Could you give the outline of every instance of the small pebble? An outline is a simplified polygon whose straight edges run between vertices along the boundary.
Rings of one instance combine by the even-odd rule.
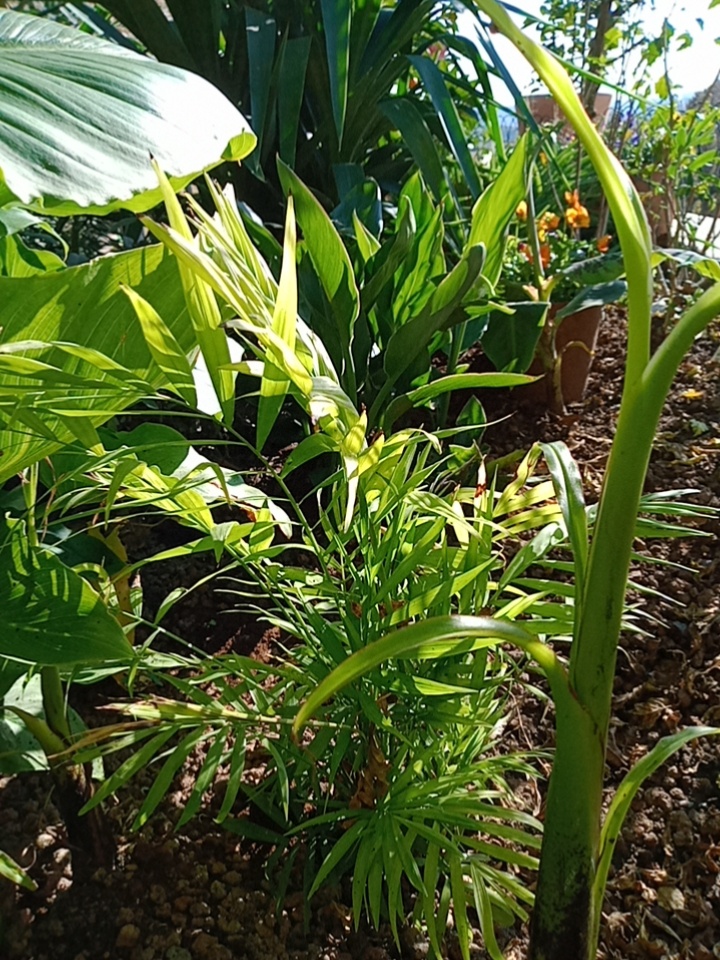
[[[120,928],[117,936],[115,946],[119,949],[130,949],[137,945],[140,939],[141,932],[139,928],[133,924],[126,924]]]
[[[48,831],[44,831],[38,835],[35,841],[35,846],[40,850],[47,849],[55,844],[56,838],[54,834]]]
[[[165,960],[192,960],[192,955],[187,949],[177,946],[172,946],[165,952]]]

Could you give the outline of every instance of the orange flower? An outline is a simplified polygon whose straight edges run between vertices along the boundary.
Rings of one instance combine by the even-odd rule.
[[[607,234],[602,237],[598,239],[596,245],[599,252],[603,254],[607,253],[610,247],[612,239],[612,235]]]
[[[547,269],[549,265],[551,257],[551,252],[550,245],[545,243],[540,245],[540,259],[543,269]],[[528,244],[520,243],[518,246],[518,252],[524,256],[531,265],[534,261],[534,259],[532,251]]]
[[[560,217],[552,212],[546,211],[539,219],[538,225],[540,229],[546,232],[551,232],[557,229],[560,224]]]
[[[519,220],[523,221],[527,221],[528,209],[527,202],[524,200],[519,203],[516,209],[516,215]]]
[[[576,190],[571,193],[566,191],[565,196],[566,203],[569,205],[565,212],[565,219],[567,226],[573,229],[580,229],[590,227],[590,218],[586,207],[580,203],[578,191]]]

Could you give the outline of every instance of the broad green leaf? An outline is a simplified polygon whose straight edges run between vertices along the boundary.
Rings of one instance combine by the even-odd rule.
[[[373,406],[370,416],[371,422],[376,422],[393,387],[428,349],[428,345],[435,334],[464,319],[461,304],[463,299],[476,282],[485,261],[485,249],[480,246],[467,249],[462,259],[438,285],[422,312],[398,328],[389,340],[383,361],[383,365],[387,379]]]
[[[326,49],[332,107],[338,141],[342,144],[348,96],[348,78],[352,8],[351,0],[321,0],[321,7]]]
[[[41,676],[39,671],[32,676],[20,679],[6,695],[4,701],[4,716],[0,716],[0,773],[8,775],[23,772],[46,771],[52,767],[49,758],[55,752],[54,748],[43,735],[47,730]],[[68,707],[66,713],[68,724],[72,734],[83,735],[88,729],[73,707]],[[99,759],[93,763],[92,776],[102,778],[103,766]],[[28,668],[27,662],[21,668],[27,672]],[[40,733],[41,741],[32,732]]]
[[[47,19],[9,11],[0,11],[0,205],[17,200],[37,210],[64,216],[81,210],[98,214],[123,207],[139,212],[158,204],[161,195],[149,161],[152,156],[170,177],[175,190],[183,187],[201,172],[224,160],[239,160],[253,148],[255,138],[238,110],[210,83],[193,74],[134,53],[128,49]]]
[[[380,106],[384,114],[399,131],[437,201],[441,200],[444,192],[445,178],[442,164],[435,141],[419,109],[410,99],[395,97],[382,102]]]
[[[445,376],[424,385],[393,401],[390,405],[384,419],[385,426],[390,426],[403,413],[412,407],[426,404],[442,395],[457,390],[468,389],[508,388],[533,382],[536,378],[524,374],[487,372],[485,373],[462,373]]]
[[[717,258],[712,258],[694,251],[679,249],[662,249],[663,256],[671,259],[683,266],[687,266],[693,269],[699,274],[715,281],[720,281],[720,263]]]
[[[281,49],[277,100],[279,157],[290,166],[294,166],[297,146],[300,115],[304,94],[306,73],[311,45],[311,37],[296,37],[286,41]]]
[[[383,223],[383,214],[380,185],[372,178],[365,178],[358,181],[345,193],[341,193],[341,202],[331,211],[331,217],[340,227],[349,232],[352,227],[354,217],[358,217],[373,237],[379,237],[382,231]],[[340,166],[336,164],[335,171]]]
[[[267,123],[267,111],[270,92],[277,30],[275,20],[267,14],[246,5],[245,13],[251,119],[251,124],[258,141],[257,148],[251,159],[256,161],[253,165],[256,170],[260,170],[258,158],[262,150],[263,133]]]
[[[484,274],[494,287],[500,276],[505,246],[506,230],[521,200],[525,197],[527,190],[529,143],[528,134],[519,140],[497,179],[486,189],[473,207],[470,233],[468,245],[484,244],[487,251]]]
[[[58,347],[43,352],[43,360],[66,374],[74,384],[72,391],[60,383],[52,391],[36,380],[36,391],[43,387],[40,406],[35,395],[23,400],[22,390],[31,388],[33,381],[6,368],[0,371],[0,482],[54,451],[77,435],[67,419],[53,412],[53,408],[76,406],[97,426],[149,393],[165,384],[167,379],[154,360],[130,301],[119,293],[120,284],[130,287],[162,313],[181,349],[189,352],[196,341],[184,305],[176,261],[159,246],[138,249],[49,274],[23,278],[0,278],[0,324],[3,328],[3,347],[7,349],[13,342],[31,340],[43,343],[63,342],[76,345],[75,356]],[[87,346],[117,365],[117,375],[130,371],[124,383],[79,358],[77,345]]]
[[[335,445],[332,439],[324,433],[314,433],[302,440],[298,446],[290,453],[283,466],[281,476],[286,477],[294,470],[300,467],[324,453],[329,453],[335,449]]]
[[[20,527],[12,531],[3,526],[0,531],[5,541],[0,548],[0,596],[3,613],[3,630],[0,636],[0,655],[31,663],[64,665],[107,660],[122,660],[131,655],[132,649],[117,621],[110,614],[100,598],[85,581],[51,554],[41,548],[32,548]]]
[[[359,218],[356,211],[353,211],[353,229],[360,254],[364,262],[367,263],[381,247],[380,243]]]
[[[185,44],[176,24],[170,21],[156,0],[108,0],[102,5],[128,29],[160,61],[173,64],[197,71],[197,63]],[[104,35],[117,42],[123,41],[127,44],[127,37],[113,28],[103,16],[100,20]],[[87,13],[87,4],[76,3],[71,4],[76,9],[80,6]],[[197,51],[198,35],[194,35],[192,47]]]
[[[614,250],[605,254],[571,264],[563,270],[558,271],[558,276],[571,280],[579,286],[589,286],[609,283],[622,277],[625,271],[622,255],[620,251]],[[659,253],[660,260],[665,259]],[[663,250],[663,254],[668,252]]]
[[[454,102],[446,85],[443,74],[435,62],[428,57],[412,55],[407,58],[418,73],[438,115],[449,146],[460,166],[473,199],[479,196],[481,188],[474,161],[468,147],[467,137],[464,131]]]
[[[60,257],[48,250],[33,249],[27,246],[19,236],[13,235],[0,236],[0,275],[8,277],[23,277],[41,274],[65,268],[65,264]]]
[[[155,361],[166,376],[169,387],[174,391],[193,409],[198,405],[191,367],[186,354],[171,331],[156,310],[140,294],[128,287],[122,287],[123,291],[131,301],[143,331],[146,343]]]
[[[41,219],[22,207],[17,205],[11,205],[0,208],[0,237],[5,237],[13,235],[20,232],[30,226],[41,224]]]
[[[351,347],[354,327],[359,311],[359,293],[348,253],[338,233],[327,214],[311,192],[288,166],[278,160],[278,171],[285,193],[293,196],[297,221],[303,232],[303,241],[336,319],[337,335],[341,343],[345,364],[351,365]]]

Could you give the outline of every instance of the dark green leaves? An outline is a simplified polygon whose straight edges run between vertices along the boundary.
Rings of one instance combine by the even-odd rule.
[[[556,312],[555,319],[561,320],[583,310],[618,302],[627,292],[627,284],[622,279],[585,288],[577,294],[561,309]]]
[[[427,57],[411,55],[408,59],[419,74],[437,112],[450,148],[461,168],[466,180],[473,199],[479,196],[481,189],[474,162],[469,150],[466,137],[453,99],[447,87],[442,73],[436,64]]]
[[[22,529],[18,527],[11,531],[3,524],[0,534],[6,540],[0,547],[0,603],[3,613],[3,629],[0,635],[0,655],[31,663],[68,665],[78,663],[126,659],[131,653],[131,648],[118,623],[110,614],[100,598],[85,581],[51,554],[39,548],[31,548]]]
[[[348,94],[348,77],[350,46],[351,0],[320,0],[323,20],[332,106],[338,140],[342,142]]]
[[[87,415],[82,418],[98,425],[168,381],[153,357],[153,350],[168,351],[166,364],[181,363],[169,341],[149,347],[130,300],[121,294],[120,285],[134,288],[143,299],[161,310],[168,319],[172,338],[181,350],[189,351],[196,341],[186,312],[176,263],[159,247],[146,247],[66,270],[23,278],[0,278],[3,336],[0,371],[0,482],[74,438],[80,422],[76,410]],[[96,353],[74,354],[55,346],[31,356],[50,367],[31,372],[22,367],[28,350],[11,353],[19,341],[43,344],[61,343],[80,345]]]
[[[490,313],[487,327],[481,342],[485,353],[498,370],[524,372],[530,367],[543,326],[548,307],[548,303],[528,302],[506,304],[512,312],[497,310]]]

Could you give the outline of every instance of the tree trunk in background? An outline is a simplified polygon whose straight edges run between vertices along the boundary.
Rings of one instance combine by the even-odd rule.
[[[593,67],[593,62],[598,60],[602,57],[605,47],[606,36],[613,24],[612,5],[612,0],[601,0],[598,12],[596,29],[588,50],[586,68],[592,72],[596,72]],[[583,83],[581,98],[584,106],[590,116],[594,119],[594,111],[595,99],[600,85],[586,78]],[[592,1],[586,0],[588,4]]]

